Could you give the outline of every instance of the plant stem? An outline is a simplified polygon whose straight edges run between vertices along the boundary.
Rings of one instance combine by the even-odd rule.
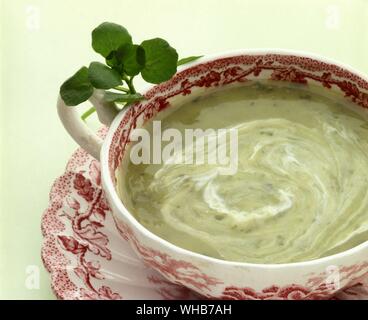
[[[128,93],[131,91],[127,88],[120,86],[115,87],[114,89]]]
[[[129,77],[125,75],[123,75],[123,79],[127,84],[129,88],[131,94],[135,94],[136,92],[136,91],[133,84],[133,80],[134,76],[130,77]]]
[[[87,110],[87,111],[82,114],[81,119],[84,121],[91,115],[96,111],[95,107],[91,107],[91,108]]]

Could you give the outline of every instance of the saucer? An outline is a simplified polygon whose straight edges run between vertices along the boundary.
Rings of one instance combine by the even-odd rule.
[[[44,237],[41,255],[45,267],[51,275],[51,286],[53,291],[58,299],[88,300],[93,299],[105,300],[124,299],[140,299],[144,300],[161,299],[201,299],[198,295],[187,288],[173,284],[168,281],[157,272],[144,265],[119,233],[115,225],[112,215],[101,187],[100,170],[99,162],[89,155],[82,149],[78,149],[68,162],[65,173],[55,180],[50,192],[49,205],[42,217],[42,232]],[[332,298],[341,300],[350,299],[368,299],[368,278],[351,287],[342,290]]]

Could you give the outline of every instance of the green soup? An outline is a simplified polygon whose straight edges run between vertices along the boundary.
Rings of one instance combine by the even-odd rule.
[[[334,93],[308,86],[280,84],[273,82],[254,82],[240,87],[224,89],[202,97],[172,110],[162,120],[162,128],[177,128],[182,132],[189,128],[238,128],[238,168],[234,174],[227,175],[219,174],[218,166],[211,164],[134,164],[130,162],[118,170],[118,191],[122,200],[139,222],[152,232],[172,243],[195,252],[225,260],[258,263],[283,263],[310,260],[329,255],[354,247],[368,239],[368,124],[365,116],[350,102]],[[145,127],[149,131],[153,129],[150,121]]]

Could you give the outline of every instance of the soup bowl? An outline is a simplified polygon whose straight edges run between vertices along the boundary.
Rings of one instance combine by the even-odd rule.
[[[363,109],[368,109],[368,77],[341,63],[312,54],[285,50],[244,50],[207,56],[185,66],[169,81],[149,88],[143,92],[146,99],[127,108],[116,115],[100,113],[100,120],[109,126],[108,132],[103,141],[92,132],[80,119],[74,108],[67,107],[59,96],[58,113],[65,127],[75,140],[88,152],[101,161],[101,184],[113,213],[116,225],[122,238],[129,242],[133,249],[146,265],[158,271],[170,282],[188,287],[204,297],[220,299],[327,299],[339,290],[349,285],[357,283],[368,274],[368,241],[351,249],[330,256],[303,262],[276,264],[261,264],[226,261],[199,254],[179,247],[155,235],[136,220],[119,198],[116,187],[116,171],[129,154],[128,149],[134,129],[141,127],[146,122],[153,119],[161,112],[190,100],[194,97],[226,86],[237,85],[247,81],[268,79],[303,84],[312,84],[328,90],[334,90]],[[95,92],[90,101],[102,111],[106,103],[101,98],[101,93]]]

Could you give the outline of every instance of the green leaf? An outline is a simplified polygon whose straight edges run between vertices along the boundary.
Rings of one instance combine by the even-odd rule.
[[[92,46],[95,51],[100,54],[105,58],[113,51],[126,44],[132,44],[132,40],[131,36],[128,32],[123,26],[113,23],[108,22],[104,22],[94,29],[92,33]]]
[[[104,99],[109,102],[128,103],[132,103],[145,99],[142,95],[138,93],[132,94],[123,94],[112,92],[107,91],[106,93],[105,91]]]
[[[154,38],[149,40],[143,41],[141,45],[143,47],[145,54],[145,65],[141,72],[143,79],[148,82],[157,84],[168,80],[176,73],[177,67],[178,55],[175,49],[170,46],[169,43],[162,39],[158,38]]]
[[[120,76],[118,72],[103,64],[99,62],[92,62],[89,67],[89,74],[88,72],[89,79],[91,83],[95,88],[102,89],[109,89],[119,85],[123,83]]]
[[[118,70],[122,73],[123,72],[122,63],[123,56],[125,51],[126,51],[125,47],[131,46],[131,44],[125,44],[117,49],[117,50],[112,51],[106,58],[106,64],[110,66],[111,67],[113,67]]]
[[[145,55],[144,50],[141,46],[137,45],[130,44],[126,44],[113,51],[112,51],[106,59],[106,63],[111,67],[113,67],[121,73],[125,72],[128,76],[133,76],[137,75],[141,71],[144,66],[145,60]]]
[[[111,67],[118,67],[120,63],[118,60],[117,55],[117,51],[115,50],[111,52],[110,53],[106,58],[105,60],[107,65]]]
[[[85,101],[92,95],[93,91],[93,87],[89,80],[88,73],[88,67],[83,67],[77,71],[74,75],[65,81],[62,85],[60,89],[60,94],[66,105],[71,106],[75,106]]]
[[[141,46],[137,45],[132,45],[127,47],[125,52],[123,55],[123,68],[126,74],[130,76],[134,76],[138,74],[139,74],[144,67],[145,63],[145,52],[144,50]]]
[[[204,56],[202,55],[200,56],[192,56],[180,59],[177,63],[177,67],[178,66],[194,61]]]

